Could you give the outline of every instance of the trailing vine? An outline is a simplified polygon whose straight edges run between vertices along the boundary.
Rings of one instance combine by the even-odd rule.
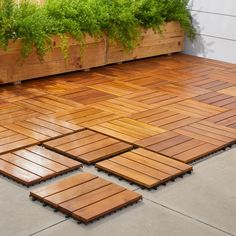
[[[137,46],[140,40],[141,32],[142,28],[148,29],[150,28],[160,31],[163,24],[170,21],[178,21],[191,39],[194,39],[196,33],[192,23],[191,16],[187,8],[188,0],[48,0],[41,6],[37,5],[34,0],[21,0],[20,5],[13,0],[0,0],[0,47],[7,50],[10,41],[20,39],[22,43],[22,48],[21,53],[23,58],[28,57],[34,49],[42,61],[47,52],[53,48],[52,41],[53,36],[59,36],[61,39],[61,48],[66,58],[68,47],[68,37],[71,37],[78,41],[82,49],[85,42],[86,33],[95,38],[101,38],[104,34],[107,35],[111,42],[120,45],[126,50],[132,50]]]

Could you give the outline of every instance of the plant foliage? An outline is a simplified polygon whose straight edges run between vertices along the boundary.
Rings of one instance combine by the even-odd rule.
[[[21,0],[20,4],[15,3],[15,0],[0,0],[0,48],[7,49],[10,41],[20,39],[22,43],[22,54],[23,58],[27,57],[32,51],[34,47],[41,60],[49,50],[52,49],[52,36],[60,36],[62,40],[62,50],[66,52],[66,43],[69,36],[75,39],[82,45],[86,34],[96,38],[103,37],[104,34],[107,35],[111,42],[121,45],[125,50],[131,50],[135,48],[139,42],[142,28],[148,29],[150,28],[160,31],[163,24],[170,21],[178,21],[191,39],[195,38],[195,30],[192,24],[191,16],[187,8],[188,0],[46,0],[45,4],[40,6],[35,3],[35,0]]]

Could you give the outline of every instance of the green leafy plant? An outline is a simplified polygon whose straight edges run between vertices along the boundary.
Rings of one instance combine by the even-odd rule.
[[[95,38],[101,38],[105,34],[111,42],[120,45],[126,50],[132,50],[139,44],[142,28],[148,29],[151,28],[155,30],[161,31],[161,27],[165,22],[174,21],[178,21],[191,39],[194,39],[196,33],[192,23],[191,16],[187,8],[188,0],[46,0],[42,6],[37,5],[34,0],[22,0],[19,5],[13,0],[0,0],[0,48],[7,49],[10,41],[20,39],[22,44],[22,57],[25,58],[30,55],[34,49],[42,61],[47,52],[53,48],[52,42],[55,35],[61,37],[61,48],[64,54],[67,55],[68,45],[68,38],[71,37],[78,41],[79,45],[84,45],[86,33]]]

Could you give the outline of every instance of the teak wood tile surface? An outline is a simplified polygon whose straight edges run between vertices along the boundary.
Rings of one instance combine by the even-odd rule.
[[[91,164],[101,160],[103,160],[115,155],[132,149],[132,145],[123,142],[105,135],[100,133],[95,132],[90,130],[85,130],[83,131],[64,136],[60,138],[55,139],[51,141],[43,143],[44,146],[50,149],[68,156],[78,160],[87,164]]]
[[[186,173],[192,171],[192,167],[188,165],[183,163],[164,156],[141,148],[139,148],[120,155],[98,163],[97,162],[96,166],[99,170],[103,170],[109,173],[111,173],[138,184],[147,188],[152,188],[157,186]]]
[[[120,209],[133,203],[137,202],[142,199],[141,195],[135,192],[129,190],[116,184],[110,182],[95,175],[88,173],[84,173],[82,174],[78,174],[57,182],[50,185],[44,186],[31,192],[30,195],[33,199],[39,200],[55,208],[69,216],[71,216],[76,219],[84,223],[88,223],[96,219]]]
[[[78,130],[69,128],[68,124],[75,125],[93,130],[100,133],[153,151],[184,162],[191,162],[235,142],[236,118],[236,65],[182,54],[176,54],[169,56],[163,56],[93,69],[87,72],[78,72],[24,82],[20,85],[5,85],[0,87],[0,136],[0,153],[7,152],[39,142],[44,142],[67,134]],[[53,124],[52,119],[56,119]],[[66,126],[60,122],[65,122]]]
[[[59,154],[43,148],[39,146],[31,146],[31,147],[0,155],[0,173],[14,180],[27,186],[37,183],[62,174],[82,167],[81,163]]]

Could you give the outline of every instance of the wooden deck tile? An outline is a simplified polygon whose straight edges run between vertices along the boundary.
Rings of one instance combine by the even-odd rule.
[[[114,120],[90,127],[93,130],[106,134],[106,135],[114,137],[118,139],[126,141],[130,143],[134,143],[145,138],[156,135],[157,134],[165,132],[166,130],[138,121],[128,118],[119,118],[121,119]]]
[[[97,163],[96,166],[99,170],[103,170],[116,175],[147,188],[152,188],[157,186],[186,173],[192,171],[192,167],[188,165],[153,152],[140,148],[133,150],[107,160]]]
[[[0,104],[0,121],[1,125],[12,123],[18,121],[23,120],[40,115],[41,114],[37,111],[35,111],[25,108],[24,108],[15,104],[9,103],[8,102],[6,103]]]
[[[141,92],[133,93],[129,95],[125,96],[125,98],[130,99],[130,100],[139,102],[156,107],[160,107],[172,104],[183,100],[185,99],[165,92],[164,92],[152,90],[147,89],[147,90]]]
[[[0,127],[0,154],[2,154],[14,150],[38,143],[39,142],[35,139],[30,138],[23,134],[21,134],[5,128],[4,127]]]
[[[133,203],[137,202],[142,199],[142,196],[125,188],[96,176],[88,173],[84,173],[82,174],[78,174],[67,178],[50,185],[42,187],[31,192],[30,195],[33,199],[39,200],[61,211],[69,216],[71,216],[80,221],[87,223],[113,212],[121,208]]]
[[[64,112],[65,110],[69,110],[77,108],[81,108],[84,106],[81,104],[55,96],[51,95],[45,95],[47,96],[38,97],[30,99],[28,99],[16,102],[16,104],[22,107],[27,108],[33,111],[35,111],[41,114],[46,115],[52,114],[58,112]]]
[[[97,90],[90,88],[85,87],[81,87],[81,88],[73,90],[70,90],[60,94],[63,98],[77,102],[78,102],[85,105],[94,103],[99,102],[117,97],[113,95],[108,93]]]
[[[2,128],[0,128],[0,154],[9,152],[13,150],[40,143],[64,136],[86,128],[110,137],[157,152],[183,162],[189,162],[195,160],[226,146],[236,142],[235,132],[236,126],[236,65],[180,54],[176,54],[168,57],[164,56],[93,69],[93,71],[71,73],[50,77],[45,80],[39,79],[28,81],[16,86],[6,85],[0,87],[0,120]],[[109,147],[113,145],[108,141],[104,142],[95,141],[98,148],[103,144]],[[77,144],[72,138],[73,145]],[[109,148],[105,150],[109,154]],[[87,158],[92,160],[91,156]]]
[[[12,152],[6,154],[0,155],[0,173],[17,181],[18,182],[28,186],[56,176],[79,168],[82,166],[79,162],[72,160],[69,158],[56,153],[45,149],[39,146],[31,146],[31,147]]]
[[[225,108],[228,109],[236,109],[236,97],[228,95],[215,92],[211,92],[200,96],[195,97],[194,100],[195,100],[212,105]]]
[[[153,108],[153,106],[130,100],[123,98],[116,98],[118,99],[113,99],[93,104],[92,107],[94,107],[103,110],[107,112],[114,113],[118,115],[127,116],[131,114],[147,110]]]
[[[169,83],[169,84],[161,86],[160,87],[159,89],[162,91],[166,92],[173,95],[177,96],[181,98],[191,98],[199,95],[204,94],[208,92],[208,90],[192,86],[184,86],[184,87],[178,84],[173,84]]]
[[[162,128],[166,130],[171,130],[185,126],[196,122],[200,120],[200,118],[193,118],[190,116],[176,112],[162,109],[163,108],[154,108],[156,109],[152,109],[132,115],[131,114],[130,118],[146,123],[152,125]]]
[[[117,119],[121,116],[101,110],[96,108],[90,107],[84,107],[86,108],[71,110],[71,111],[55,113],[53,116],[54,117],[60,119],[58,120],[63,120],[73,124],[79,125],[85,127],[89,127],[112,120]]]
[[[219,91],[221,93],[226,94],[232,96],[236,96],[236,86],[232,86],[234,87],[230,87]]]
[[[25,121],[22,121],[11,124],[5,125],[6,128],[31,138],[35,139],[39,141],[46,141],[56,137],[59,137],[66,134],[72,133],[76,131],[83,130],[84,128],[74,124],[69,123],[65,121],[62,121],[58,119],[49,117],[50,116],[43,116],[36,118],[32,118]]]
[[[110,82],[98,84],[90,86],[88,87],[104,92],[109,93],[116,96],[122,96],[127,95],[131,93],[143,90],[143,88],[139,86],[131,84],[132,83],[127,83],[116,81],[114,82]]]
[[[207,121],[218,124],[224,126],[234,128],[236,129],[236,110],[232,110],[222,113],[219,114],[211,117],[208,119],[207,120]]]
[[[206,155],[219,149],[219,144],[215,145],[206,141],[210,141],[214,142],[214,140],[208,137],[203,140],[199,140],[197,135],[192,135],[188,133],[179,133],[170,131],[152,137],[141,140],[135,143],[139,146],[147,149],[164,155],[182,162],[187,163],[194,161]]]
[[[132,149],[132,146],[128,144],[93,131],[87,130],[69,135],[44,143],[43,145],[50,149],[68,156],[81,161],[87,164],[91,164],[129,150]]]
[[[187,115],[194,118],[207,118],[212,116],[223,112],[228,110],[226,108],[210,105],[205,103],[196,101],[192,99],[188,99],[177,103],[165,106],[164,108],[170,111],[176,112],[182,114]]]

